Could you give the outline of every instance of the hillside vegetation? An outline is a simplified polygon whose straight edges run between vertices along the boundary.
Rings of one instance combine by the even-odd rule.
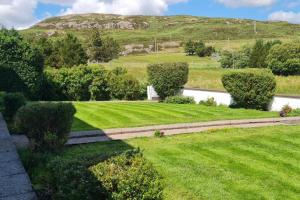
[[[66,33],[71,32],[77,36],[83,41],[88,38],[91,29],[95,28],[101,30],[103,35],[108,35],[114,38],[122,44],[130,44],[134,43],[145,44],[153,44],[156,38],[157,42],[184,41],[188,39],[215,40],[229,40],[264,38],[298,38],[300,35],[300,25],[291,24],[284,22],[278,22],[256,21],[244,19],[209,18],[205,17],[183,16],[127,16],[115,15],[93,14],[85,14],[81,15],[71,15],[49,18],[22,32],[27,37],[45,36],[60,37]],[[254,26],[256,22],[256,33]]]

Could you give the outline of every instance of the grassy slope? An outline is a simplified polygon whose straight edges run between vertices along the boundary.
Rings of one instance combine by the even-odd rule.
[[[144,138],[79,146],[69,148],[61,154],[65,159],[69,159],[88,155],[99,154],[99,152],[110,152],[119,151],[136,147],[140,147],[144,152],[146,158],[150,160],[159,171],[164,178],[165,186],[165,199],[226,199],[230,200],[239,199],[299,199],[300,195],[300,134],[299,136],[300,126],[284,126],[280,127],[275,127],[248,129],[231,129],[212,131],[199,134],[184,135],[162,138]],[[35,168],[33,171],[38,174],[43,174],[45,169],[41,165],[40,168]],[[36,177],[32,180],[35,184],[43,180]]]
[[[156,103],[134,102],[122,102],[124,103],[116,102],[79,102],[74,104],[77,110],[76,118],[73,126],[73,130],[91,130],[98,129],[117,128],[134,127],[150,125],[165,124],[189,122],[211,121],[215,120],[236,119],[264,118],[269,117],[276,117],[279,115],[274,112],[265,112],[253,110],[237,109],[232,109],[225,107],[211,107],[196,105],[180,105]]]
[[[155,17],[151,16],[128,16],[102,15],[93,14],[89,15],[76,15],[70,16],[49,18],[41,23],[61,23],[65,24],[72,23],[84,23],[82,22],[105,24],[110,22],[131,21],[137,23],[137,28],[133,30],[122,30],[118,29],[112,30],[107,30],[103,31],[103,35],[109,35],[113,37],[123,44],[140,43],[153,43],[155,37],[159,42],[172,41],[184,41],[190,38],[192,39],[213,40],[226,40],[229,38],[232,40],[243,39],[266,38],[296,38],[300,36],[300,25],[295,25],[282,22],[257,22],[257,34],[254,33],[252,20],[217,18],[212,18],[188,16],[159,16]],[[65,29],[55,30],[58,34],[54,37],[60,37],[67,32],[72,32],[82,39],[83,41],[87,39],[91,29],[73,29],[63,28]],[[22,31],[23,34],[29,37],[33,37],[37,34],[44,34],[49,31],[51,31],[51,25],[47,28],[42,28],[38,26],[35,26],[30,29]],[[147,28],[140,28],[145,21],[150,26]]]
[[[186,62],[190,64],[190,71],[189,80],[186,87],[209,89],[225,90],[222,85],[221,80],[222,74],[223,74],[230,70],[221,68],[219,62],[215,61],[210,58],[199,58],[195,56],[187,56],[183,53],[173,53],[164,52],[156,54],[138,55],[133,55],[122,57],[109,63],[102,64],[109,69],[119,66],[127,68],[128,72],[142,81],[147,81],[147,76],[146,69],[147,65],[151,63],[170,62]],[[300,76],[294,76],[284,77],[276,76],[277,84],[277,94],[292,95],[296,95],[300,96]]]

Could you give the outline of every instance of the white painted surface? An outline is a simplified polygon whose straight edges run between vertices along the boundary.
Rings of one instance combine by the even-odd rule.
[[[184,96],[193,97],[196,102],[198,103],[203,100],[207,100],[209,98],[213,97],[219,106],[220,104],[229,106],[233,101],[229,93],[216,91],[201,90],[195,89],[183,89],[182,91],[182,95]],[[300,97],[289,97],[275,96],[273,100],[270,105],[270,110],[273,111],[279,111],[281,110],[283,106],[288,105],[292,107],[293,109],[300,108]],[[157,94],[152,86],[148,86],[148,100],[151,100],[159,98]]]

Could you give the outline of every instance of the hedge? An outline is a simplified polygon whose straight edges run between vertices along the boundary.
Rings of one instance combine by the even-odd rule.
[[[187,63],[164,63],[162,64],[157,64],[149,65],[147,69],[148,74],[149,82],[155,89],[155,90],[163,101],[167,96],[173,96],[177,95],[180,90],[183,89],[184,85],[188,82],[189,67]]]
[[[76,111],[74,107],[71,103],[34,103],[28,104],[20,108],[17,113],[15,117],[16,128],[22,133],[27,135],[31,142],[31,146],[33,150],[56,150],[63,146],[67,140],[73,121]]]
[[[3,96],[3,104],[4,110],[3,114],[6,120],[8,120],[8,122],[11,122],[13,119],[19,108],[20,108],[26,104],[26,100],[23,94],[21,93],[8,93]]]
[[[222,82],[224,87],[231,95],[234,101],[234,105],[233,106],[247,108],[252,109],[267,110],[270,102],[271,102],[275,94],[276,87],[276,83],[275,78],[270,71],[266,70],[254,70],[247,69],[249,70],[240,71],[240,70],[223,75]]]
[[[193,97],[177,96],[169,96],[171,97],[167,97],[164,101],[165,103],[174,104],[194,104],[196,103]]]

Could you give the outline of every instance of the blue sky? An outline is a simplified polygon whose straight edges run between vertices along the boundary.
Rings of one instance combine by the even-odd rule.
[[[0,24],[10,27],[23,28],[27,27],[39,21],[48,17],[61,15],[81,13],[88,13],[92,12],[97,13],[108,13],[132,15],[138,14],[153,15],[188,15],[216,17],[244,18],[262,20],[277,20],[288,21],[292,23],[300,23],[300,0],[0,0]]]

